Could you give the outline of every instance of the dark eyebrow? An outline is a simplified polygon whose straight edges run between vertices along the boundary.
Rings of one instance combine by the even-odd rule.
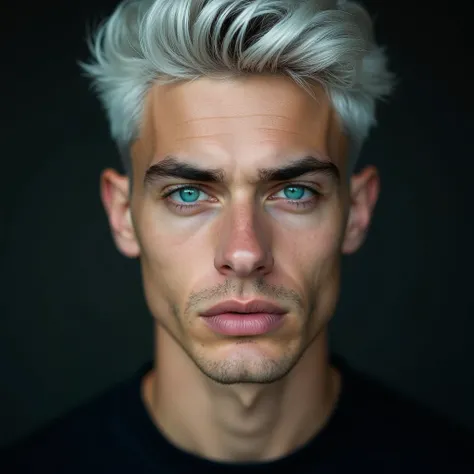
[[[221,169],[205,169],[180,161],[175,156],[168,156],[161,161],[149,167],[145,174],[144,183],[148,185],[161,178],[178,178],[186,180],[216,183],[223,183],[225,180],[225,172]],[[306,156],[295,160],[281,167],[258,169],[259,180],[263,182],[282,181],[292,180],[305,174],[312,173],[321,173],[331,176],[338,184],[340,181],[340,175],[339,170],[334,163],[317,158],[313,156]]]
[[[167,156],[161,161],[149,167],[146,171],[144,181],[146,185],[152,183],[160,178],[178,178],[186,180],[220,183],[224,182],[224,172],[220,169],[203,169],[187,163],[180,161],[175,157],[171,156]]]
[[[328,175],[334,179],[338,184],[340,181],[340,175],[338,167],[333,162],[322,160],[313,156],[306,156],[295,160],[281,167],[274,168],[260,169],[259,174],[260,180],[265,182],[278,181],[285,181],[294,179],[309,173],[320,173]]]

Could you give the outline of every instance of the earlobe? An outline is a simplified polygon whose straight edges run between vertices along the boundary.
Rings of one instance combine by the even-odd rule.
[[[378,197],[380,189],[380,181],[378,173],[375,167],[371,166],[366,168],[351,178],[350,201],[350,206],[343,244],[342,247],[342,253],[347,254],[353,253],[359,249],[363,243],[366,237],[371,219]]]
[[[107,169],[102,172],[100,182],[101,194],[101,198],[108,217],[110,226],[115,243],[119,251],[124,255],[131,258],[138,257],[140,253],[131,216],[129,196],[129,177],[121,175],[112,169]]]

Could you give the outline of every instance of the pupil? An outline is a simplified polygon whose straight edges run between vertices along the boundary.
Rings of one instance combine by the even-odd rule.
[[[198,190],[190,188],[186,188],[179,191],[180,197],[183,201],[188,202],[192,202],[196,200],[198,196]],[[287,187],[284,191],[287,198],[292,199],[300,199],[304,194],[304,189],[301,187],[290,186],[292,187]]]
[[[300,199],[304,194],[304,190],[302,187],[298,187],[292,186],[293,187],[289,187],[285,188],[285,194],[287,198],[292,199]]]
[[[184,188],[186,189],[181,189],[179,193],[182,200],[186,202],[192,202],[196,200],[198,196],[198,190],[190,188]]]

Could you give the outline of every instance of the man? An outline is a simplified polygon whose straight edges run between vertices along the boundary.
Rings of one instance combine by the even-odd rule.
[[[354,174],[354,164],[374,119],[375,102],[390,93],[393,81],[382,50],[373,41],[369,16],[356,3],[331,0],[159,0],[122,3],[92,41],[93,61],[83,66],[92,78],[109,117],[112,135],[119,146],[127,174],[105,169],[101,178],[102,197],[116,246],[128,258],[140,257],[146,301],[155,322],[156,351],[153,365],[148,365],[136,377],[89,403],[14,449],[8,458],[11,472],[81,473],[86,472],[280,472],[316,473],[363,472],[472,472],[473,464],[468,435],[364,379],[328,353],[327,328],[338,299],[341,255],[354,253],[364,241],[379,191],[379,178],[373,166]]]

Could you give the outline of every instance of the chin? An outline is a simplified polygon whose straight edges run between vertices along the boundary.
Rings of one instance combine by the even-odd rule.
[[[238,340],[228,341],[222,341],[218,347],[203,351],[193,358],[195,363],[202,373],[214,381],[221,384],[258,383],[266,384],[275,382],[286,376],[297,363],[301,356],[303,351],[298,349],[297,344],[281,346],[283,340],[278,344],[273,341],[261,341],[243,338]]]

